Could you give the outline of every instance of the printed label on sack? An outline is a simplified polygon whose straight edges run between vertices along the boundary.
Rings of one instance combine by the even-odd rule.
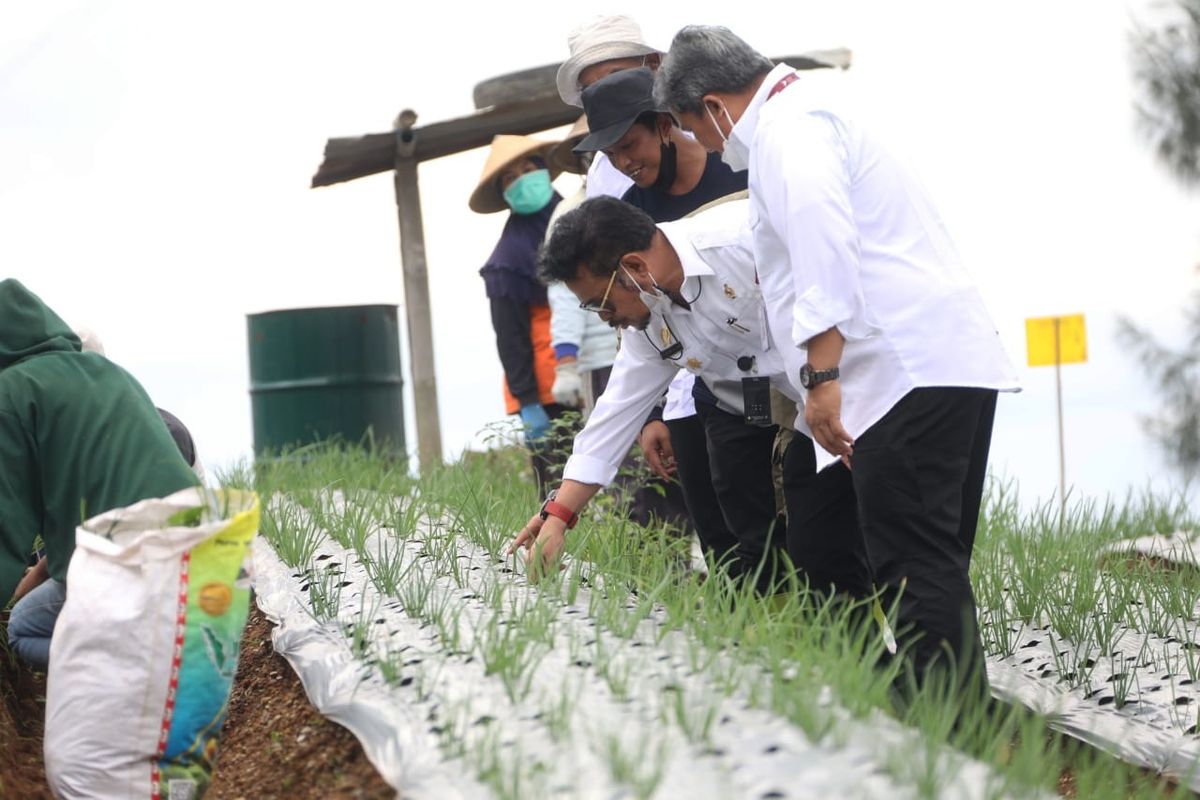
[[[179,615],[184,630],[178,644],[181,656],[177,674],[173,675],[170,691],[173,698],[173,708],[157,764],[161,780],[160,796],[171,800],[203,796],[210,781],[232,680],[236,671],[242,633],[248,614],[249,582],[242,580],[243,563],[259,523],[259,508],[256,500],[250,509],[236,515],[221,531],[190,550],[187,557],[186,613]]]
[[[220,616],[230,609],[233,598],[233,588],[227,584],[218,582],[211,582],[201,588],[198,599],[199,607],[210,616]]]

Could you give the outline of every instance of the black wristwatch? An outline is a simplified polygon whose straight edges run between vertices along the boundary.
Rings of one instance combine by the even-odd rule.
[[[838,379],[840,374],[838,366],[827,369],[821,370],[814,369],[811,364],[807,363],[801,367],[799,374],[801,384],[804,389],[809,390],[822,383]]]

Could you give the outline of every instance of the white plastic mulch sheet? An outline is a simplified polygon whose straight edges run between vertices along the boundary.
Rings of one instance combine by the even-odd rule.
[[[389,687],[364,663],[356,659],[342,632],[335,627],[317,622],[308,608],[306,594],[299,589],[308,582],[298,580],[287,566],[281,562],[263,536],[253,542],[255,598],[259,607],[275,625],[272,634],[274,649],[286,658],[300,679],[312,704],[324,715],[352,731],[363,745],[365,753],[384,780],[394,788],[403,786],[417,796],[454,798],[471,796],[470,784],[444,769],[439,752],[424,734],[424,722],[417,708],[396,702]]]
[[[509,653],[528,660],[527,684],[494,666],[490,672],[473,641],[501,636],[537,591],[481,549],[458,540],[459,578],[435,574],[420,533],[400,542],[387,530],[370,534],[363,553],[400,546],[413,569],[404,581],[425,586],[423,607],[460,609],[453,617],[461,650],[448,645],[456,632],[409,615],[399,599],[379,596],[357,555],[328,540],[319,547],[314,570],[304,574],[288,568],[261,538],[255,551],[259,605],[276,623],[275,646],[295,667],[317,708],[355,733],[382,776],[407,798],[541,797],[616,798],[906,798],[920,795],[916,782],[936,772],[942,797],[990,798],[997,778],[987,767],[947,748],[931,747],[921,736],[881,714],[868,720],[855,720],[825,693],[820,701],[834,723],[820,745],[811,743],[800,728],[778,716],[750,706],[744,689],[759,678],[747,671],[722,690],[711,683],[715,661],[697,667],[697,648],[676,632],[655,638],[656,620],[644,619],[627,639],[600,630],[588,616],[589,592],[582,588],[574,603],[560,607],[554,621],[554,648],[530,640],[527,646],[509,642]],[[337,622],[317,623],[310,610],[315,586],[323,593],[339,586]],[[488,592],[503,592],[502,614],[481,598]]]
[[[1187,638],[1165,638],[1123,628],[1106,653],[1091,645],[1081,648],[1055,635],[1049,625],[1022,628],[1017,637],[1013,656],[988,658],[988,670],[993,695],[1008,702],[1018,702],[1046,716],[1052,727],[1131,763],[1175,778],[1200,792],[1200,739],[1198,735],[1200,655],[1196,626],[1192,621],[1179,621]]]
[[[1200,568],[1200,532],[1188,532],[1181,531],[1168,535],[1152,535],[1113,543],[1102,549],[1106,554],[1137,556],[1160,559],[1171,563],[1188,567]]]

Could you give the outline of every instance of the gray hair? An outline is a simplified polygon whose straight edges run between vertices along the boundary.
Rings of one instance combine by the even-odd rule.
[[[775,64],[726,28],[718,26],[693,26],[683,27],[676,35],[656,74],[654,97],[661,107],[666,107],[678,112],[698,114],[703,111],[703,96],[710,93],[738,93],[749,87],[754,81],[772,70]]]

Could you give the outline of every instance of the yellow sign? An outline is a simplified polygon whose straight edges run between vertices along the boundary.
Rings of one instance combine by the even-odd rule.
[[[1054,365],[1058,363],[1081,363],[1087,361],[1087,348],[1085,319],[1083,314],[1026,319],[1027,349],[1028,363],[1030,367]]]

